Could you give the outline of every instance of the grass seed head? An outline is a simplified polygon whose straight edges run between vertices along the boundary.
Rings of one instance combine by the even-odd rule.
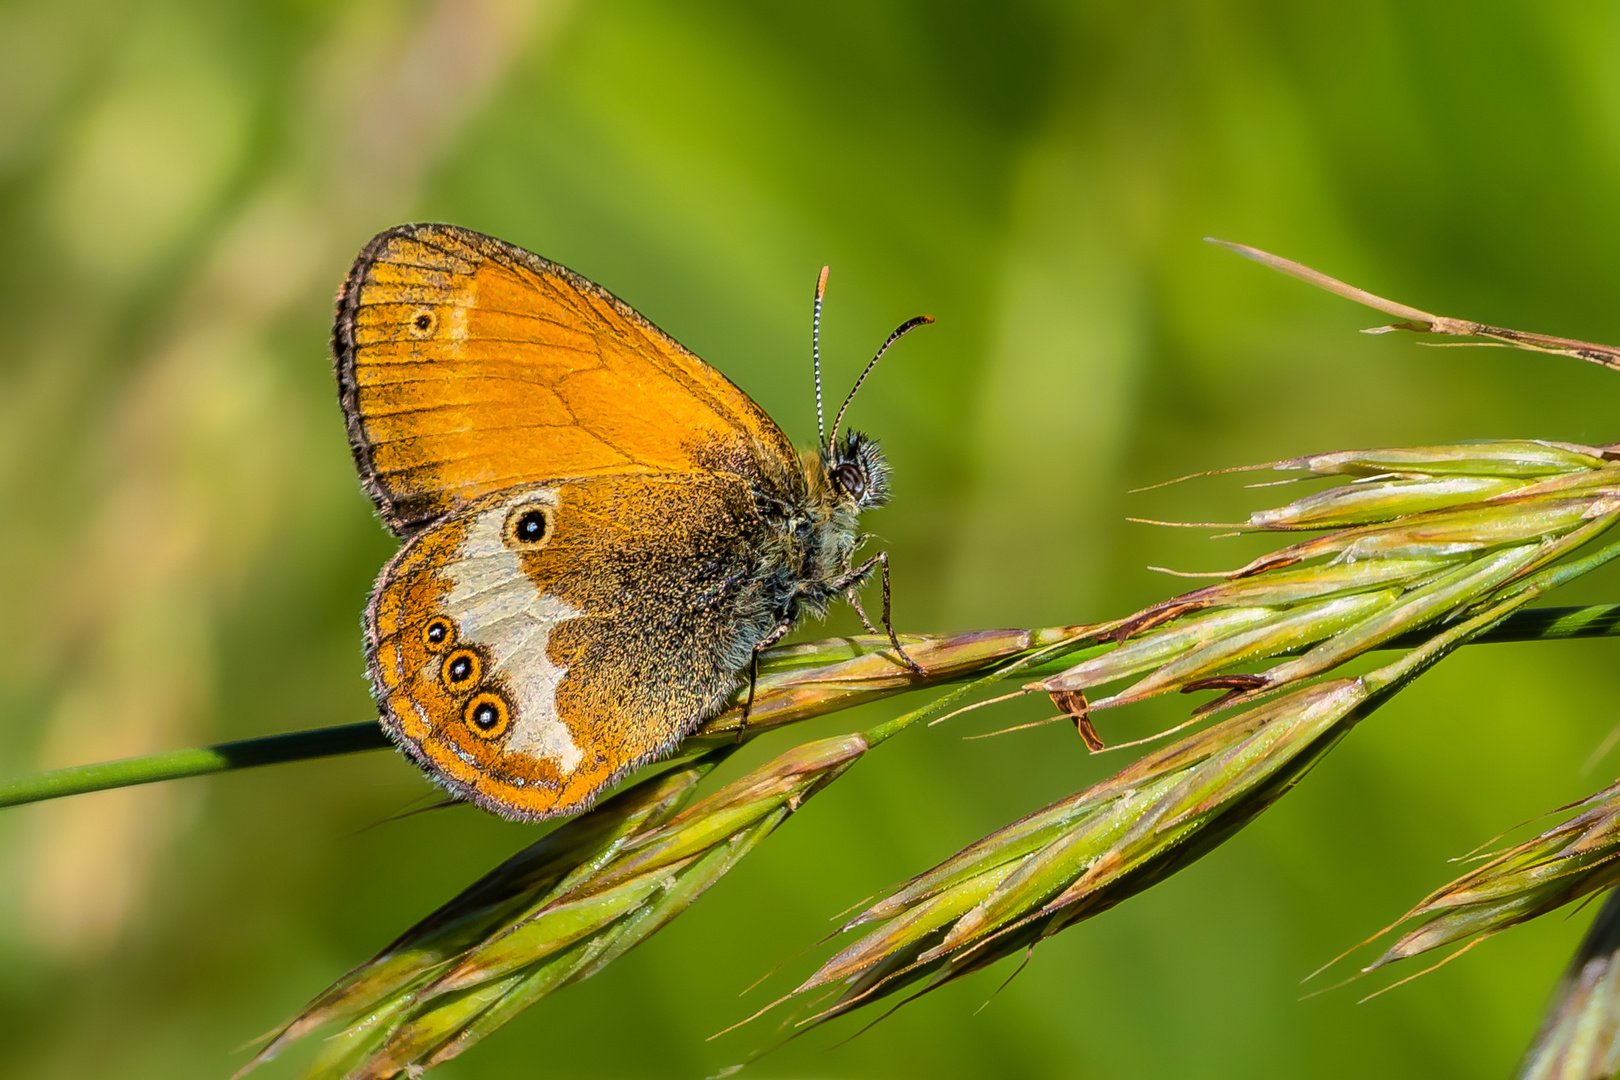
[[[317,1061],[313,1076],[385,1077],[447,1059],[465,1049],[528,1004],[561,986],[587,977],[674,918],[808,798],[865,754],[865,740],[855,734],[798,746],[682,810],[699,780],[729,751],[717,751],[637,785],[550,834],[494,871],[323,994],[282,1030],[244,1072],[279,1052],[288,1042],[327,1023],[348,1024],[334,1048]]]
[[[1201,832],[1220,833],[1223,817],[1251,818],[1285,790],[1286,783],[1321,752],[1323,739],[1354,715],[1369,693],[1356,680],[1341,680],[1298,691],[1234,716],[1139,761],[1090,789],[1055,803],[1003,829],[874,902],[846,923],[844,929],[875,927],[835,955],[790,994],[801,997],[834,984],[844,984],[834,1004],[800,1023],[816,1024],[926,978],[931,988],[1028,947],[1041,937],[1119,902],[1154,880],[1152,865],[1169,859],[1182,863],[1203,853]]]
[[[1519,1070],[1520,1080],[1602,1080],[1620,1071],[1620,891],[1609,892],[1559,983],[1544,1021]]]
[[[1511,592],[1522,579],[1590,542],[1620,518],[1620,467],[1608,462],[1606,449],[1534,442],[1353,451],[1283,462],[1275,467],[1354,479],[1277,508],[1251,514],[1251,525],[1264,531],[1330,528],[1327,532],[1253,560],[1222,581],[1158,603],[1118,623],[1113,634],[1120,648],[1078,662],[1025,688],[1046,691],[1064,713],[1094,722],[1093,713],[1169,692],[1227,691],[1214,705],[1226,708],[1318,677],[1378,646],[1483,608]],[[1135,680],[1110,694],[1088,698],[1095,688],[1128,679]],[[1257,672],[1247,666],[1273,657],[1281,661]]]
[[[921,993],[1013,954],[1148,887],[1216,847],[1272,804],[1364,716],[1450,650],[1565,578],[1613,556],[1609,549],[1578,564],[1560,563],[1620,520],[1620,473],[1599,450],[1534,442],[1357,452],[1283,464],[1319,473],[1363,478],[1250,519],[1265,531],[1330,527],[1334,530],[1256,560],[1219,582],[1162,602],[1113,625],[1116,646],[1024,687],[1048,692],[1064,712],[1089,721],[1090,712],[1174,690],[1228,689],[1217,705],[1241,710],[984,839],[867,906],[843,927],[863,932],[788,995],[796,999],[837,986],[833,1002],[798,1022],[809,1027],[922,982]],[[1563,854],[1556,874],[1532,859],[1548,857],[1547,844],[1520,859],[1515,883],[1492,892],[1435,896],[1421,913],[1433,919],[1397,944],[1390,955],[1526,914],[1530,905],[1567,902],[1577,865],[1590,874],[1588,889],[1620,876],[1606,830],[1620,815],[1596,815],[1581,835],[1590,851]],[[1396,639],[1420,642],[1402,657],[1361,677],[1309,681]],[[1087,703],[1086,690],[1133,679],[1114,695]],[[1258,673],[1244,669],[1280,657]]]
[[[1369,971],[1479,936],[1488,935],[1549,912],[1620,881],[1620,787],[1618,783],[1583,800],[1575,814],[1537,836],[1491,855],[1483,864],[1441,887],[1404,915],[1397,925],[1407,927],[1396,941],[1363,970]]]

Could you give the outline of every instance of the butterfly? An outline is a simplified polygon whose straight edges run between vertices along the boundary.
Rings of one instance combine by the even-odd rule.
[[[338,295],[333,345],[340,400],[357,469],[384,522],[405,542],[375,584],[364,618],[369,673],[385,730],[407,755],[455,796],[512,819],[533,820],[576,814],[629,771],[669,754],[701,722],[719,712],[748,676],[750,705],[760,652],[843,593],[873,630],[854,590],[881,569],[884,623],[898,662],[912,668],[890,624],[887,553],[856,563],[859,514],[888,501],[890,469],[875,440],[839,429],[853,392],[818,445],[800,455],[778,425],[738,387],[600,286],[517,246],[449,224],[412,224],[384,231],[362,249]],[[818,325],[828,273],[816,285],[812,336],[818,427],[822,424]],[[895,330],[856,382],[856,390],[892,343],[931,318],[922,315]]]

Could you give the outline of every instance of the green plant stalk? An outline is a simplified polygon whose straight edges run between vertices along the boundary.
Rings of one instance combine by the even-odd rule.
[[[1063,627],[1031,632],[1008,630],[935,637],[903,636],[901,641],[913,655],[924,657],[936,674],[920,680],[888,658],[886,637],[863,636],[792,645],[770,650],[762,660],[757,700],[745,734],[752,736],[770,728],[898,693],[975,678],[1003,662],[1066,642],[1068,651],[1089,645],[1089,639],[1075,636],[1078,628]],[[233,770],[394,747],[375,720],[65,768],[21,777],[0,784],[0,808],[102,790]],[[692,735],[682,749],[686,755],[737,742],[739,709],[734,705]]]
[[[17,778],[0,785],[0,808],[90,792],[242,769],[389,748],[393,745],[375,720],[307,730],[53,770]]]
[[[0,808],[105,790],[237,770],[391,748],[392,744],[375,721],[365,721],[46,771],[0,783]],[[1472,644],[1541,641],[1620,636],[1620,603],[1517,611],[1499,626],[1473,640]],[[1081,652],[1076,650],[1033,666],[1004,671],[999,676],[1030,678],[1067,669]],[[783,671],[805,666],[799,659],[806,647],[789,645],[779,661]],[[1409,648],[1428,635],[1420,634],[1388,641],[1383,648]],[[947,681],[959,682],[983,676],[983,670],[960,674]],[[1099,646],[1087,651],[1102,653],[1107,648]],[[918,687],[897,687],[894,693]],[[852,645],[849,656],[860,655]]]

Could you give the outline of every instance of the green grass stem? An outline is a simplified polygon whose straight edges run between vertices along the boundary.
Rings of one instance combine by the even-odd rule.
[[[392,745],[375,720],[280,734],[53,770],[26,776],[0,784],[0,808],[90,792],[254,767],[388,748]]]
[[[375,722],[367,721],[254,738],[36,773],[0,783],[0,808],[122,787],[387,748],[392,745]],[[1537,641],[1620,636],[1620,603],[1577,607],[1554,607],[1516,612],[1493,629],[1475,638],[1473,644]],[[1431,629],[1385,643],[1385,648],[1409,648],[1433,634]],[[1002,669],[1002,675],[1027,679],[1041,675],[1043,664]],[[1057,670],[1073,664],[1074,652],[1051,662]]]

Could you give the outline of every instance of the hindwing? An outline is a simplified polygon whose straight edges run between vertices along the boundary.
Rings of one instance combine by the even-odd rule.
[[[759,579],[760,554],[770,545],[747,485],[733,476],[701,473],[586,477],[537,483],[482,497],[416,533],[384,571],[366,614],[369,661],[388,733],[452,792],[511,818],[536,819],[577,812],[628,770],[663,755],[726,701],[757,642],[774,624],[773,601]]]

